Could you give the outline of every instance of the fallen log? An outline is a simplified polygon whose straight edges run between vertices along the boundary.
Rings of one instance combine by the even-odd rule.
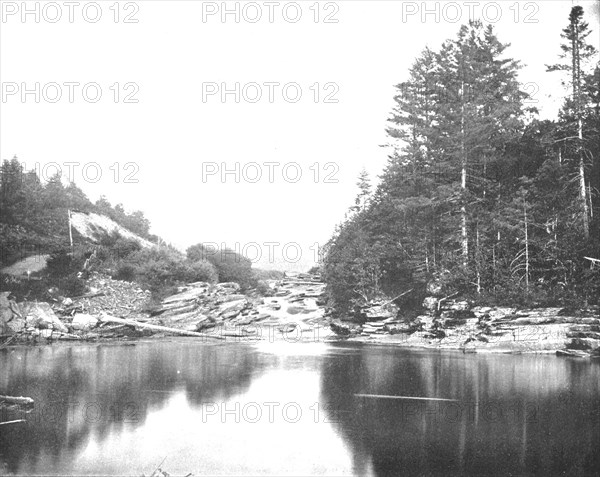
[[[442,298],[438,300],[437,307],[438,312],[439,312],[441,308],[441,304],[445,301],[459,294],[456,292],[454,293],[449,295]]]
[[[225,340],[222,336],[183,330],[158,325],[154,325],[133,320],[113,317],[103,313],[100,317],[100,321],[122,324],[140,328],[182,335],[185,336],[192,336],[206,338],[211,338],[221,340]]]
[[[27,397],[19,397],[0,395],[0,403],[16,404],[21,405],[33,405],[35,401],[31,398]]]
[[[0,426],[5,425],[19,423],[23,423],[27,422],[27,421],[23,419],[18,419],[20,420],[15,420],[3,422],[0,422]]]
[[[412,288],[400,294],[392,299],[388,301],[383,304],[384,306],[390,304],[396,300],[412,292],[413,290]]]

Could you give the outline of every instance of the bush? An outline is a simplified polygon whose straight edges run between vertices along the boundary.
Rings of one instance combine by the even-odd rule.
[[[81,270],[85,260],[83,256],[78,254],[73,255],[68,249],[62,248],[51,253],[47,260],[46,267],[48,272],[51,277],[62,278],[77,272]]]
[[[115,278],[121,280],[130,281],[134,281],[136,278],[136,269],[132,264],[122,263],[117,269]]]
[[[138,241],[133,239],[129,239],[121,236],[116,230],[108,235],[104,235],[100,240],[99,246],[97,252],[97,256],[100,260],[108,262],[110,261],[117,262],[126,259],[132,254],[141,250],[143,248]]]
[[[256,286],[256,291],[261,295],[266,297],[271,296],[273,296],[274,292],[272,288],[269,286],[267,282],[263,280],[259,280]]]
[[[187,274],[186,281],[194,282],[197,281],[203,281],[211,283],[215,283],[218,279],[218,274],[216,269],[214,265],[208,261],[200,259],[188,265],[188,269]]]
[[[58,287],[62,295],[69,297],[74,297],[82,295],[87,292],[88,288],[84,279],[78,277],[76,273],[74,273],[69,275],[65,278],[60,279],[58,283]]]
[[[140,282],[154,293],[159,294],[166,288],[185,282],[196,281],[216,281],[216,273],[213,266],[202,261],[196,261],[192,263],[186,260],[182,254],[176,250],[169,248],[152,248],[150,249],[143,249],[133,253],[120,265],[120,270],[126,274],[131,274],[132,269],[136,280]]]
[[[207,247],[202,244],[198,244],[187,248],[187,256],[189,261],[206,260],[213,264],[218,274],[218,280],[221,282],[235,282],[239,284],[243,290],[256,285],[256,279],[253,273],[251,260],[244,256],[230,249],[214,250]]]

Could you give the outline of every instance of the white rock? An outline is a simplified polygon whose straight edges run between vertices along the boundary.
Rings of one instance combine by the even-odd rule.
[[[97,318],[91,315],[82,313],[74,315],[73,320],[71,325],[73,329],[78,330],[83,330],[87,331],[97,326],[98,322]]]

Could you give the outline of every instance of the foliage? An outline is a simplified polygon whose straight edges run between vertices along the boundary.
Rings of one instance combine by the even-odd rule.
[[[398,84],[388,132],[392,153],[378,186],[371,193],[366,173],[359,175],[358,196],[328,244],[321,267],[331,301],[342,312],[383,295],[394,296],[412,287],[414,296],[421,299],[428,283],[442,274],[452,277],[451,289],[477,301],[491,303],[548,304],[582,300],[598,301],[598,273],[591,270],[584,256],[600,257],[600,211],[598,198],[600,184],[600,67],[593,65],[595,50],[586,41],[589,31],[581,7],[574,7],[562,37],[570,41],[561,48],[570,63],[554,68],[571,72],[576,84],[556,122],[535,120],[535,110],[527,107],[528,97],[517,80],[519,62],[506,56],[508,45],[501,43],[491,27],[475,21],[461,27],[455,39],[444,42],[437,51],[428,48],[416,59],[405,82]]]
[[[209,247],[199,243],[188,248],[186,252],[189,261],[205,260],[211,263],[215,268],[217,272],[219,282],[237,282],[243,289],[247,289],[256,285],[256,279],[253,273],[251,260],[244,256],[230,249],[226,248],[219,250]]]

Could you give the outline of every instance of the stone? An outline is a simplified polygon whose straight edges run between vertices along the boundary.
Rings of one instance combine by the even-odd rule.
[[[600,319],[596,318],[581,318],[580,321],[580,323],[590,325],[600,325]]]
[[[246,299],[246,295],[240,294],[232,294],[230,295],[229,295],[219,299],[218,303],[220,304],[229,302],[234,301],[244,300]]]
[[[23,331],[26,323],[23,317],[19,306],[15,301],[10,299],[10,291],[0,292],[0,334],[5,335],[11,335]]]
[[[27,326],[32,326],[41,329],[52,329],[66,334],[68,331],[67,327],[59,320],[48,303],[42,302],[26,303],[24,314],[25,314]]]
[[[502,307],[497,307],[489,311],[489,315],[491,319],[500,319],[505,318],[516,313],[516,308]]]
[[[478,318],[484,317],[488,317],[490,312],[493,309],[490,307],[477,306],[472,308],[472,313]]]
[[[366,308],[363,312],[365,317],[370,320],[381,320],[394,317],[396,316],[395,310],[393,310],[391,306],[377,305]]]
[[[234,282],[224,282],[218,284],[217,287],[221,288],[221,289],[238,291],[240,290],[240,286],[238,283]]]
[[[335,333],[342,336],[347,336],[351,334],[351,327],[347,324],[343,323],[339,321],[331,321],[330,326],[331,330]]]
[[[97,326],[98,322],[98,318],[88,314],[81,313],[74,315],[73,320],[70,326],[75,330],[88,331]]]
[[[573,338],[568,348],[577,349],[583,349],[596,350],[600,348],[600,340],[596,339],[588,338]]]
[[[441,309],[445,310],[465,312],[470,310],[470,304],[466,301],[461,301],[449,300],[447,301],[442,303]]]

